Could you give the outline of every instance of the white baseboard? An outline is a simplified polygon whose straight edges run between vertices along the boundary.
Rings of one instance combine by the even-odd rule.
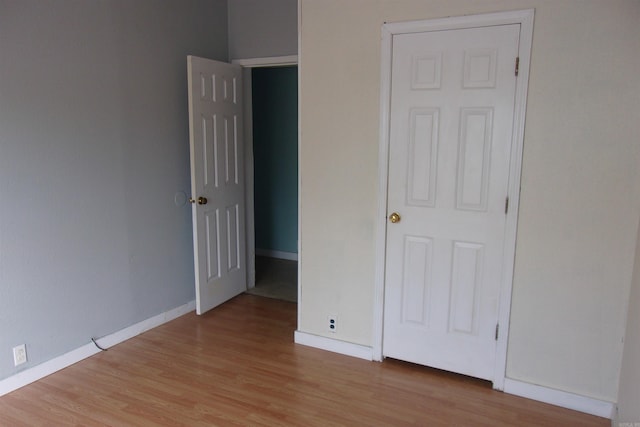
[[[274,250],[263,249],[259,249],[255,248],[255,254],[259,256],[263,256],[268,257],[281,259],[297,261],[298,259],[298,254],[296,253],[287,252]]]
[[[320,336],[298,331],[295,331],[294,336],[294,341],[295,343],[337,353],[367,360],[373,360],[373,355],[372,348],[365,346],[325,337]]]
[[[528,383],[507,378],[505,378],[504,388],[504,392],[534,400],[578,411],[608,419],[612,419],[615,413],[615,404],[611,402],[596,399],[567,392]]]
[[[9,377],[0,381],[0,396],[2,396],[56,372],[100,352],[100,350],[91,342],[74,350]],[[108,348],[174,319],[195,310],[195,300],[191,302],[152,317],[106,336],[96,340],[102,348]]]

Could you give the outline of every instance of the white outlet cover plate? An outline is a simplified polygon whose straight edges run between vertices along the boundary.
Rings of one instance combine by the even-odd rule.
[[[26,346],[23,344],[13,348],[14,364],[16,366],[18,366],[27,362]]]
[[[327,318],[328,322],[328,326],[329,332],[334,333],[337,331],[337,315],[328,315]]]

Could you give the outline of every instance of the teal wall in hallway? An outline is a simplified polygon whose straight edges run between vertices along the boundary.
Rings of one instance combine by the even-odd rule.
[[[297,111],[297,66],[270,68],[253,68],[252,75],[253,130],[255,187],[255,219],[256,249],[297,253],[298,217],[298,162],[297,139],[298,134]]]

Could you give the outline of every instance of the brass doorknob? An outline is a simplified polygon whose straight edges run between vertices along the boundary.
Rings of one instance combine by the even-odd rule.
[[[396,224],[394,223],[398,223],[401,219],[400,215],[398,213],[394,212],[389,217],[390,222]]]
[[[194,203],[197,201],[198,204],[203,205],[208,203],[208,199],[205,197],[198,197],[198,199],[197,200],[190,197],[189,200],[188,198],[189,203]]]

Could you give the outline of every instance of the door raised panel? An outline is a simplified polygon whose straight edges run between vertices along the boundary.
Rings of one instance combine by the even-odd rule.
[[[216,74],[210,74],[200,73],[200,99],[202,102],[207,101],[212,102],[216,102]]]
[[[238,170],[238,153],[237,124],[237,116],[230,117],[224,117],[224,135],[225,157],[225,169],[226,185],[233,184],[237,185],[239,183]]]
[[[231,97],[231,101],[234,105],[238,103],[237,92],[237,88],[238,82],[237,78],[233,77],[231,79],[231,89],[232,93]]]
[[[494,88],[496,85],[497,49],[469,49],[465,51],[464,64],[464,69],[463,88]]]
[[[238,83],[237,78],[228,76],[221,76],[220,81],[221,81],[222,101],[226,103],[234,104],[238,104],[237,91],[237,87]]]
[[[216,209],[205,213],[206,237],[206,257],[207,277],[207,281],[211,281],[220,277],[220,245],[221,247],[220,236],[219,211],[220,210]]]
[[[434,206],[436,199],[436,188],[438,143],[439,110],[435,108],[424,108],[420,109],[413,109],[410,114],[410,134],[408,162],[409,162],[407,182],[408,190],[408,204],[418,206]]]
[[[451,301],[449,322],[451,331],[473,335],[477,335],[477,315],[478,297],[482,283],[483,245],[469,242],[454,242],[453,246],[452,263]]]
[[[223,101],[226,102],[230,102],[231,100],[231,93],[229,85],[229,81],[227,77],[223,77],[222,79],[223,89]]]
[[[457,209],[483,211],[487,210],[487,196],[489,181],[491,148],[492,144],[493,110],[490,106],[485,108],[462,108],[460,115],[460,131],[457,178]]]
[[[413,59],[411,81],[411,89],[436,89],[440,88],[441,84],[442,56],[442,52],[432,52],[414,56]]]
[[[203,174],[203,187],[206,188],[210,185],[217,187],[218,185],[217,142],[217,127],[216,125],[217,119],[216,115],[202,115],[202,152]]]
[[[226,209],[226,217],[228,252],[227,256],[228,260],[228,271],[231,271],[240,269],[240,232],[239,209],[237,204]]]
[[[403,302],[402,321],[406,323],[411,323],[422,326],[428,326],[429,312],[428,314],[429,286],[431,281],[432,259],[433,254],[432,247],[432,239],[425,237],[409,236],[405,236],[404,255],[403,289],[402,296]]]

